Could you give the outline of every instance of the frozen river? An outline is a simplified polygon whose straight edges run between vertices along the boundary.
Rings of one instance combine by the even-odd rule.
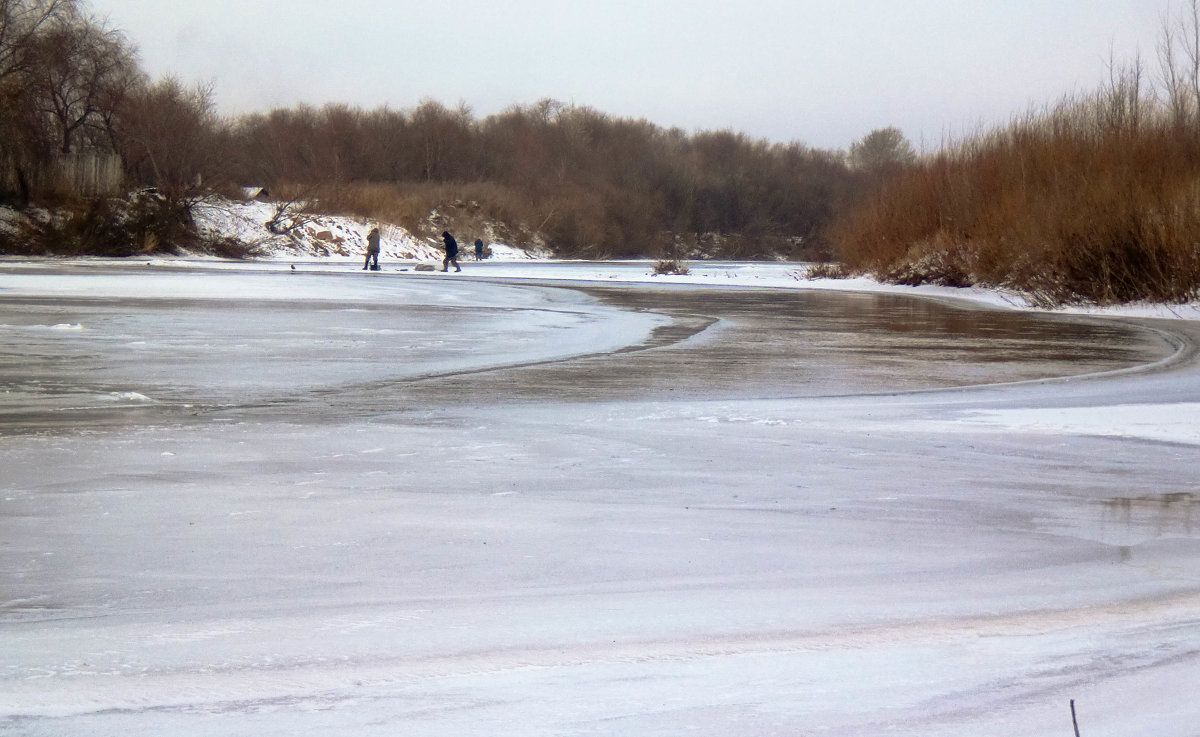
[[[331,267],[128,265],[101,263],[0,264],[0,732],[25,735],[913,735],[1068,735],[1074,698],[1083,735],[1200,736],[1200,430],[1196,324],[1185,322],[1039,315],[891,295],[701,286],[546,280],[566,275],[540,265],[505,270],[467,264],[461,276],[360,272]]]

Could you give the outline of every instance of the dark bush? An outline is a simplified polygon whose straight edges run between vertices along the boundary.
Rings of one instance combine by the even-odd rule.
[[[50,216],[29,219],[14,241],[12,253],[24,255],[56,255],[65,256],[88,255],[121,257],[159,253],[176,253],[197,244],[188,202],[166,199],[156,192],[145,191],[133,195],[127,199],[104,198],[58,208]]]

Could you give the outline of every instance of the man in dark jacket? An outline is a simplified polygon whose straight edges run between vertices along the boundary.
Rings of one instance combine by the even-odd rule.
[[[454,264],[456,273],[462,271],[457,261],[458,249],[458,245],[455,239],[448,231],[444,231],[442,237],[444,242],[446,255],[443,261],[443,267],[442,271],[446,272],[450,263]]]

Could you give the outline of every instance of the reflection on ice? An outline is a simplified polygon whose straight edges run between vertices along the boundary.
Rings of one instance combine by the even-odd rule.
[[[136,276],[135,299],[119,297],[122,276],[98,275],[91,289],[88,275],[38,276],[32,286],[22,279],[7,294],[0,334],[0,391],[7,397],[0,414],[28,421],[32,402],[43,401],[45,410],[92,410],[116,398],[152,397],[167,411],[186,406],[213,407],[271,403],[311,391],[333,398],[375,391],[388,382],[542,361],[618,349],[644,338],[667,320],[661,316],[606,307],[573,292],[462,283],[431,286],[427,283],[374,280],[368,289],[331,274],[292,279],[252,274],[155,272]],[[53,301],[20,297],[40,284],[58,295]],[[38,329],[46,325],[71,326],[70,330]]]
[[[1100,536],[1104,541],[1121,545],[1135,545],[1146,540],[1155,539],[1196,537],[1200,530],[1197,525],[1200,520],[1200,496],[1191,491],[1179,491],[1160,494],[1110,499],[1102,502],[1103,511],[1100,523]]]
[[[1082,540],[1094,541],[1115,547],[1122,562],[1136,561],[1138,547],[1149,543],[1188,540],[1200,540],[1200,495],[1192,491],[1174,491],[1158,494],[1142,494],[1135,496],[1120,496],[1098,500],[1085,504],[1064,504],[1061,499],[1046,510],[1057,508],[1057,512],[1045,514],[1036,522],[1037,529],[1059,535],[1065,535]]]

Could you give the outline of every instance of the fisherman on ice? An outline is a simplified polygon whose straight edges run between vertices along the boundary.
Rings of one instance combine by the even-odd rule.
[[[443,272],[448,271],[448,265],[453,263],[456,272],[462,272],[457,259],[458,251],[458,245],[455,239],[448,231],[443,231],[442,236],[444,243],[446,256],[443,261]]]

